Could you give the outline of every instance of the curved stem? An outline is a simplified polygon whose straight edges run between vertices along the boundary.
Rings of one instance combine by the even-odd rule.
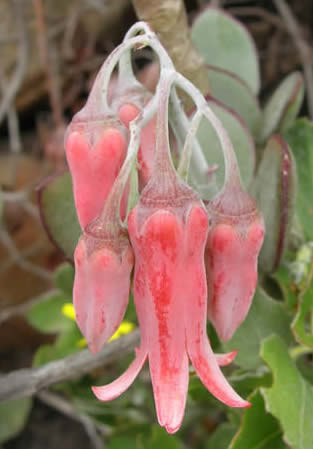
[[[225,175],[224,188],[228,186],[241,184],[240,174],[235,153],[229,137],[225,129],[218,118],[207,104],[205,99],[197,88],[189,81],[181,75],[177,73],[176,84],[187,93],[191,96],[196,105],[198,110],[202,113],[213,126],[221,144],[225,162]]]
[[[187,135],[185,141],[179,164],[177,172],[187,182],[190,164],[194,142],[194,141],[203,113],[198,110],[194,115],[190,123]]]
[[[131,48],[130,50],[122,54],[119,61],[119,65],[118,84],[122,84],[126,78],[128,83],[128,84],[137,85],[142,85],[138,81],[134,74],[132,66],[131,57]],[[134,37],[139,33],[143,33],[146,35],[151,35],[152,32],[148,24],[144,22],[137,22],[130,28],[123,39],[123,43]]]
[[[120,213],[120,207],[121,199],[131,172],[133,164],[135,163],[140,143],[140,134],[142,129],[152,118],[155,114],[157,109],[157,103],[159,87],[158,87],[155,95],[144,110],[132,121],[130,123],[130,139],[126,158],[118,175],[108,196],[103,210],[101,214],[101,218],[105,218],[105,222],[109,224],[109,216],[113,221],[115,223],[119,223],[123,228],[125,224],[121,222]]]

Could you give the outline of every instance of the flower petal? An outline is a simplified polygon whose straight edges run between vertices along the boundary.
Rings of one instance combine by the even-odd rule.
[[[96,397],[101,401],[109,401],[119,396],[129,388],[131,384],[132,384],[142,368],[147,357],[147,349],[143,346],[136,350],[136,356],[134,360],[126,371],[117,379],[111,383],[100,387],[93,386],[92,390]]]
[[[232,388],[225,378],[219,367],[209,343],[208,339],[202,336],[200,343],[197,338],[192,338],[192,336],[188,335],[188,352],[194,368],[206,388],[219,400],[229,406],[234,407],[249,407],[250,403],[242,399]]]
[[[129,222],[129,230],[136,256],[136,268],[134,286],[134,297],[143,339],[148,342],[149,354],[149,362],[157,413],[160,425],[165,426],[169,433],[175,433],[180,427],[184,414],[189,379],[188,360],[186,352],[184,320],[180,293],[182,254],[181,245],[183,229],[181,220],[172,213],[165,210],[159,210],[148,218],[139,232],[137,226],[137,208],[132,212]]]
[[[229,353],[221,354],[219,354],[215,353],[214,355],[217,362],[219,366],[226,366],[232,363],[236,356],[238,352],[239,351],[235,350]]]

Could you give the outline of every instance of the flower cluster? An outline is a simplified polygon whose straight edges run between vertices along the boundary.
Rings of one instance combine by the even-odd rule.
[[[219,366],[230,364],[237,353],[214,354],[206,333],[207,315],[222,340],[228,340],[247,315],[257,282],[257,258],[263,240],[264,224],[254,202],[243,189],[232,145],[224,129],[198,90],[175,70],[168,56],[156,37],[144,23],[137,23],[127,34],[123,42],[108,58],[101,69],[85,107],[75,116],[68,130],[65,143],[68,163],[72,174],[75,203],[83,233],[75,252],[75,279],[73,296],[77,322],[91,350],[96,353],[116,330],[122,321],[127,306],[133,270],[133,294],[141,332],[141,342],[133,362],[122,376],[110,384],[93,388],[94,394],[104,402],[118,396],[128,388],[148,358],[159,423],[172,433],[178,430],[183,419],[189,379],[189,359],[205,387],[219,400],[232,407],[246,407],[250,404],[241,398],[228,383]],[[197,178],[193,169],[191,187],[188,183],[191,166],[200,167],[201,174],[210,172],[196,138],[197,129],[202,118],[209,120],[219,137],[225,160],[225,181],[222,190],[206,203],[197,191]],[[160,77],[155,93],[150,95],[134,76],[130,61],[130,49],[149,45],[160,58]],[[186,92],[196,104],[196,111],[190,119],[186,116],[176,93],[176,86]],[[174,165],[169,142],[169,102],[175,116],[172,126],[176,138],[175,158],[179,163]],[[109,83],[112,72],[118,62],[119,66],[118,80],[109,103],[108,99]]]

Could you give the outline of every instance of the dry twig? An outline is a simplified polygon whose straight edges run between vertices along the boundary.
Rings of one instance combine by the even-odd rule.
[[[311,50],[309,45],[303,37],[299,26],[290,8],[284,0],[273,0],[277,8],[285,22],[288,30],[294,41],[294,43],[299,53],[304,72],[304,76],[306,81],[308,104],[309,114],[311,119],[313,119],[313,74],[312,59]]]
[[[5,116],[8,112],[10,105],[13,103],[17,93],[23,81],[26,72],[28,60],[29,46],[27,28],[25,19],[24,14],[24,4],[23,0],[13,0],[14,13],[17,21],[16,27],[18,31],[18,35],[19,49],[18,53],[17,64],[15,71],[7,87],[0,105],[0,123],[2,122]]]
[[[209,90],[209,85],[207,71],[203,60],[197,52],[191,40],[190,33],[188,26],[186,13],[183,0],[163,0],[157,1],[133,0],[133,4],[139,19],[148,22],[164,44],[177,70],[190,80],[200,89],[203,94],[207,94]]]
[[[8,307],[2,310],[0,310],[0,325],[4,322],[13,317],[16,316],[24,315],[33,305],[43,302],[49,299],[54,295],[60,292],[56,289],[52,289],[41,295],[25,303],[20,304]]]
[[[42,391],[36,395],[42,402],[51,407],[57,410],[67,416],[81,423],[90,439],[92,444],[95,449],[103,449],[104,445],[103,441],[99,434],[100,433],[105,436],[109,433],[106,426],[100,423],[93,421],[88,415],[82,414],[75,410],[73,406],[70,402],[58,395],[47,391]]]
[[[7,230],[6,230],[3,225],[0,229],[0,240],[7,249],[9,253],[11,259],[18,265],[25,270],[45,280],[52,280],[52,274],[47,270],[25,259],[21,254]]]
[[[101,352],[94,355],[87,349],[63,359],[48,363],[41,367],[35,368],[28,368],[15,371],[5,375],[0,376],[0,401],[9,400],[34,395],[40,390],[57,383],[67,381],[71,379],[79,377],[101,366],[109,364],[118,360],[125,355],[133,351],[139,342],[139,330],[136,330],[131,333],[105,345]]]

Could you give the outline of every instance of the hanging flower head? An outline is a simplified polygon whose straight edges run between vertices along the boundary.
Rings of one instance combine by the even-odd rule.
[[[152,177],[142,193],[139,202],[129,215],[128,228],[135,256],[134,298],[141,331],[141,344],[137,352],[135,360],[126,373],[113,383],[103,387],[94,387],[93,391],[100,400],[109,400],[119,395],[131,384],[148,357],[159,423],[172,433],[177,431],[183,418],[188,386],[189,373],[188,362],[189,358],[202,381],[212,394],[226,404],[236,407],[245,407],[250,405],[238,396],[227,382],[218,365],[218,360],[213,353],[206,332],[207,294],[204,260],[204,252],[208,230],[208,219],[206,211],[198,195],[177,176],[170,158],[168,135],[168,99],[173,77],[162,82],[158,115],[155,163]],[[227,362],[233,357],[226,355]],[[226,362],[220,357],[221,364]]]

